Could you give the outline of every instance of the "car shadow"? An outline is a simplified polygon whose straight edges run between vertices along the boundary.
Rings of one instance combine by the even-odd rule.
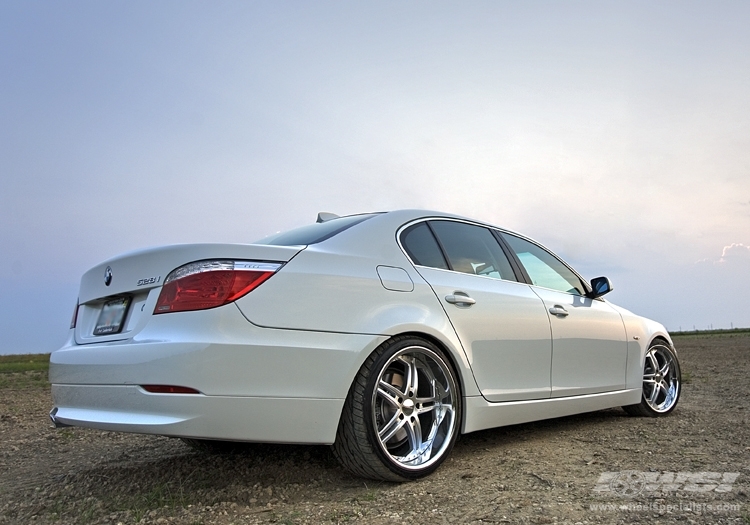
[[[162,458],[137,460],[138,450],[128,449],[124,457],[112,457],[107,461],[79,472],[73,476],[88,480],[99,478],[116,482],[107,484],[118,486],[117,479],[137,480],[130,488],[142,488],[149,485],[179,482],[182,490],[207,490],[220,491],[225,487],[238,485],[267,487],[273,484],[333,484],[341,487],[362,486],[362,480],[349,474],[341,468],[328,446],[240,443],[229,443],[213,452],[195,450],[175,439],[155,437],[166,450]],[[573,431],[599,433],[602,426],[611,426],[629,417],[620,408],[485,430],[461,436],[452,453],[452,457],[459,458],[473,454],[475,448],[500,448],[519,441],[548,439],[552,435]]]

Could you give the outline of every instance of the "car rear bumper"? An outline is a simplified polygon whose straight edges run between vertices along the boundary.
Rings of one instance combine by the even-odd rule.
[[[342,407],[352,381],[364,360],[387,336],[368,334],[348,334],[262,328],[248,322],[232,303],[212,310],[155,315],[144,329],[135,338],[78,345],[71,333],[66,345],[51,354],[49,375],[54,403],[53,419],[58,425],[79,426],[107,430],[198,438],[289,443],[333,443]],[[143,384],[193,389],[197,394],[156,394],[142,389]]]
[[[344,399],[330,399],[208,396],[200,394],[155,394],[147,392],[138,386],[84,385],[68,385],[52,384],[52,390],[55,406],[50,415],[56,426],[78,426],[104,430],[184,437],[277,443],[331,444],[334,440]]]
[[[352,381],[363,361],[387,336],[367,334],[347,334],[263,328],[250,324],[233,304],[203,312],[184,312],[155,316],[137,338],[89,344],[78,344],[70,337],[66,345],[50,355],[49,383],[65,385],[172,385],[192,388],[208,396],[283,398],[344,399]]]

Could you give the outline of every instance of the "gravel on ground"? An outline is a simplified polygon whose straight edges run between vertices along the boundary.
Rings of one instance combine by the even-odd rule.
[[[240,446],[230,454],[214,455],[194,451],[177,439],[70,428],[52,429],[47,415],[52,405],[49,387],[30,376],[44,372],[30,371],[0,383],[0,521],[1,525],[36,523],[228,525],[266,523],[304,524],[309,523],[528,523],[532,524],[665,523],[750,523],[750,398],[750,333],[706,336],[682,336],[675,339],[683,370],[683,393],[678,407],[668,418],[632,418],[619,408],[563,418],[484,431],[461,436],[450,457],[437,472],[423,480],[402,484],[380,483],[349,476],[337,463],[327,447],[249,444]]]

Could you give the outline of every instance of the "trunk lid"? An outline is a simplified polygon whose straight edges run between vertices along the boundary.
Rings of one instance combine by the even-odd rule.
[[[161,288],[167,275],[175,269],[188,263],[205,260],[241,260],[286,263],[304,248],[300,247],[239,244],[184,244],[142,250],[125,254],[106,261],[92,268],[83,275],[79,292],[79,308],[75,332],[76,342],[80,344],[127,339],[142,329],[153,310]],[[117,315],[118,308],[126,310],[119,333],[94,335],[95,328],[105,306],[112,315]],[[118,306],[117,301],[124,298],[126,304]]]

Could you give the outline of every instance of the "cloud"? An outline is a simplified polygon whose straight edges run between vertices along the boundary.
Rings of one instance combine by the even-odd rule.
[[[716,262],[720,264],[729,263],[746,263],[750,264],[750,246],[747,246],[741,243],[732,243],[732,244],[723,248],[721,258]]]
[[[718,259],[714,258],[704,258],[695,262],[695,265],[728,265],[741,264],[745,263],[750,264],[750,247],[742,243],[734,243],[723,247],[721,256]]]

